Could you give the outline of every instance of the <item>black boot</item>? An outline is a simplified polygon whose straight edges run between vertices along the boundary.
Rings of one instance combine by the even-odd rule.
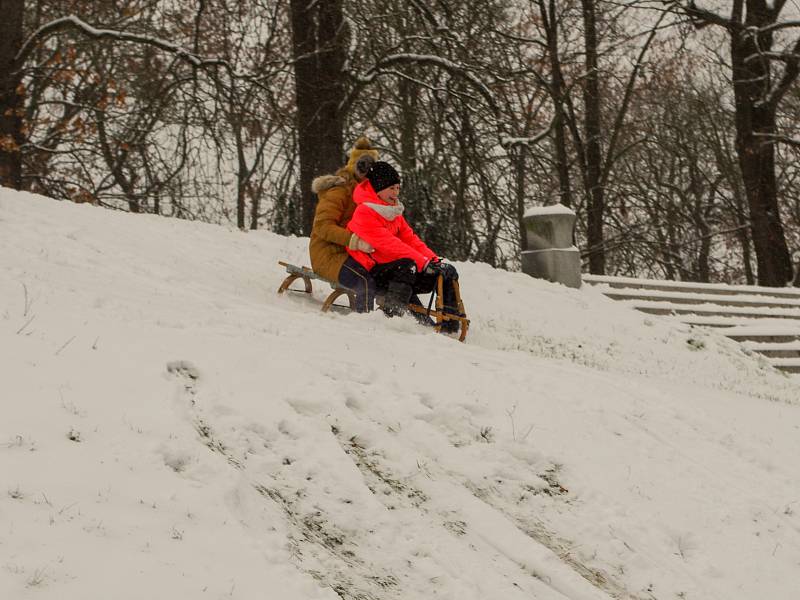
[[[440,331],[443,333],[458,333],[461,322],[458,320],[453,319],[443,320]],[[462,317],[466,316],[462,313],[458,312],[458,310],[452,307],[445,306],[443,310],[444,314]]]
[[[444,285],[444,294],[443,301],[444,301],[443,314],[464,317],[465,315],[458,310],[456,296],[452,280],[445,280]],[[459,331],[460,321],[456,320],[444,320],[440,331],[444,333],[455,333]]]
[[[389,284],[384,297],[382,309],[388,317],[401,316],[406,312],[408,303],[413,291],[410,285],[402,282],[392,281]]]

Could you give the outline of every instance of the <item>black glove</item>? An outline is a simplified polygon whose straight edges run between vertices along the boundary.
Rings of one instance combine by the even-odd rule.
[[[429,275],[438,276],[441,272],[440,268],[441,266],[441,260],[437,258],[431,258],[428,262],[423,271],[423,273]]]
[[[427,274],[437,276],[441,274],[445,279],[454,280],[458,280],[458,275],[457,271],[453,265],[444,262],[439,258],[435,258],[430,260],[424,271]]]
[[[452,280],[457,280],[459,276],[457,270],[452,264],[440,262],[440,268],[441,272],[445,279]]]

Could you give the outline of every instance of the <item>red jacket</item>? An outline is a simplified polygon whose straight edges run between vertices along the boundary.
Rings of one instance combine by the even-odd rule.
[[[368,180],[364,180],[353,190],[353,199],[357,207],[347,228],[375,248],[373,254],[348,249],[348,254],[368,270],[378,263],[386,263],[405,258],[410,258],[414,260],[419,271],[423,270],[430,259],[435,258],[436,254],[415,234],[402,215],[402,206],[396,215],[392,214],[394,206],[383,201],[377,196]]]

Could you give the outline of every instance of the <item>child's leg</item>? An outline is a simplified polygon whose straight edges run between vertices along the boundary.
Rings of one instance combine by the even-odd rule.
[[[458,277],[457,273],[453,267],[453,277],[444,277],[443,282],[443,313],[462,317],[466,316],[458,310],[458,304],[453,281]],[[414,287],[414,291],[420,293],[426,293],[434,289],[438,278],[437,275],[421,273],[417,278],[417,283]],[[460,324],[458,320],[445,320],[441,326],[441,331],[447,333],[454,333],[459,330]]]
[[[374,279],[378,292],[384,294],[383,308],[388,315],[400,315],[404,313],[413,293],[413,287],[417,274],[416,263],[411,259],[401,259],[392,262],[376,265],[370,272]]]
[[[443,283],[443,301],[445,312],[451,314],[458,314],[457,307],[458,309],[453,282],[453,278],[445,277]],[[413,291],[417,294],[425,294],[430,293],[435,289],[438,278],[438,274],[418,273],[413,286]],[[457,279],[457,272],[455,277]]]
[[[355,292],[355,310],[360,313],[372,311],[374,305],[375,289],[375,281],[367,270],[351,257],[348,257],[339,272],[339,283]]]

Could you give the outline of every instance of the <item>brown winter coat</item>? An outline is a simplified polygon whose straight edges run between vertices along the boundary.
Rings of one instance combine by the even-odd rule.
[[[318,274],[331,281],[338,281],[339,272],[348,255],[347,249],[352,233],[346,229],[355,209],[355,205],[352,199],[352,192],[357,183],[354,173],[356,161],[365,153],[371,154],[377,158],[377,151],[371,148],[368,141],[361,138],[351,151],[347,165],[339,169],[335,175],[326,175],[318,177],[312,182],[312,191],[317,194],[318,200],[310,239],[309,250],[312,268]]]

